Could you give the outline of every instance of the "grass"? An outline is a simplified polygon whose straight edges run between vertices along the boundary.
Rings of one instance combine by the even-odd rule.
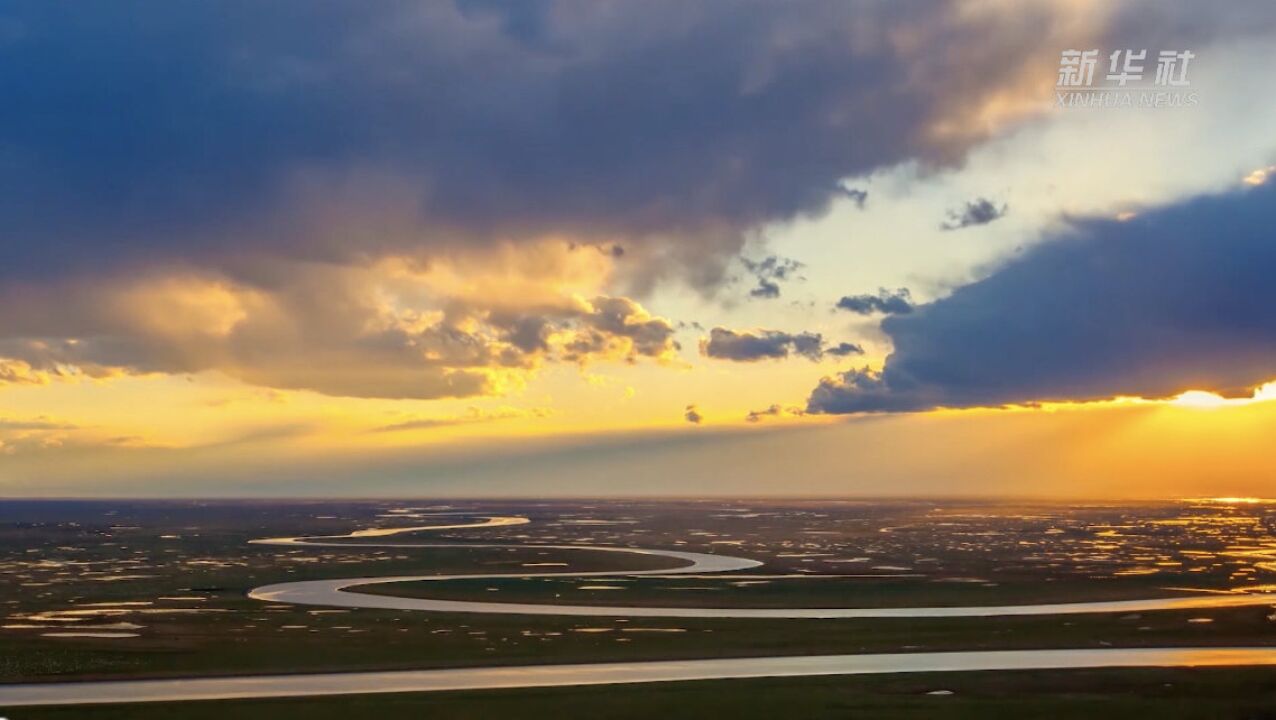
[[[885,578],[820,576],[739,582],[742,576],[731,578],[555,578],[428,581],[365,586],[360,592],[392,596],[456,600],[623,606],[781,608],[796,607],[950,607],[1121,600],[1191,594],[1164,588],[1190,585],[1194,579],[1172,577],[1086,580],[1042,578],[992,582],[956,582],[918,578]]]
[[[977,649],[1177,645],[1276,645],[1276,627],[1265,608],[1159,613],[980,619],[775,620],[630,619],[441,614],[268,605],[243,596],[253,586],[290,580],[423,573],[617,570],[668,566],[666,558],[542,549],[277,548],[246,544],[249,538],[339,532],[394,520],[377,517],[377,504],[141,504],[120,509],[100,504],[9,504],[0,506],[0,614],[0,682],[384,669],[773,655]],[[844,517],[817,517],[806,509],[764,520],[714,516],[695,504],[609,510],[613,515],[642,514],[639,525],[555,526],[561,512],[587,513],[573,506],[552,508],[531,525],[492,530],[431,533],[402,541],[591,542],[671,547],[678,537],[748,537],[751,549],[691,544],[676,547],[765,557],[763,572],[845,572],[848,566],[821,562],[875,548],[876,563],[904,564],[904,557],[939,557],[925,566],[931,580],[798,580],[746,586],[690,578],[643,580],[627,591],[582,591],[575,588],[603,581],[467,581],[421,584],[433,596],[572,601],[757,605],[967,604],[1145,597],[1163,594],[1163,584],[1225,585],[1235,566],[1221,560],[1189,578],[1167,574],[1108,579],[1093,576],[1114,566],[1081,560],[1049,564],[1015,560],[1020,542],[1045,536],[1011,532],[959,542],[977,550],[944,549],[956,540],[925,531],[879,533],[878,525],[900,525],[890,508],[850,508]],[[91,606],[94,602],[154,602],[137,612],[101,620],[144,625],[135,639],[42,638],[60,623],[31,621],[31,614]],[[1125,523],[1125,510],[1102,510],[1055,538],[1058,553],[1093,552],[1091,522]],[[1180,526],[1149,526],[1149,536],[1127,550],[1129,564],[1144,562],[1137,557],[1183,544]],[[1011,518],[976,521],[1002,528],[1037,522],[1035,533],[1062,521]],[[995,586],[933,580],[975,576],[993,579]],[[845,528],[845,535],[803,534],[802,529]],[[710,592],[660,589],[688,586],[730,587]],[[1215,544],[1253,542],[1242,536],[1218,536]],[[676,633],[626,632],[643,628],[682,628]],[[791,546],[794,557],[759,550]],[[858,517],[861,512],[888,513],[880,519]],[[1194,617],[1210,617],[1210,624],[1188,623]],[[578,632],[600,626],[610,632]]]
[[[201,616],[149,626],[145,637],[120,640],[77,639],[68,642],[28,635],[5,635],[0,642],[0,675],[6,682],[128,677],[146,677],[446,667],[487,665],[806,654],[1067,647],[1213,645],[1276,645],[1276,624],[1268,621],[1266,608],[1154,613],[1142,616],[1096,615],[1069,617],[759,621],[724,620],[702,621],[645,619],[624,622],[603,618],[438,615],[361,610],[348,614],[311,616],[303,610],[282,609],[268,616],[244,602],[249,617],[270,617],[245,631],[237,614]],[[643,627],[681,627],[685,632],[626,632]],[[1212,617],[1210,624],[1188,623],[1189,618]],[[609,628],[608,632],[577,632],[587,628]],[[304,622],[306,628],[284,629]],[[362,632],[340,629],[351,625]]]

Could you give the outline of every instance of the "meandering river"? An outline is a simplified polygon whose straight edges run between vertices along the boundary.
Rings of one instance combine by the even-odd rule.
[[[1276,648],[1106,648],[1096,649],[992,651],[776,657],[471,668],[407,671],[361,672],[209,678],[0,685],[0,708],[40,705],[209,700],[386,693],[531,688],[703,680],[900,673],[1137,667],[1199,667],[1276,665]]]
[[[446,600],[375,595],[357,592],[358,588],[374,585],[465,579],[474,580],[506,578],[593,577],[723,573],[752,569],[763,564],[751,559],[695,552],[583,545],[468,544],[462,547],[491,548],[537,548],[636,554],[665,557],[684,563],[671,569],[581,572],[529,572],[486,574],[416,575],[300,581],[263,586],[250,591],[249,597],[269,602],[337,607],[498,614],[627,617],[773,619],[911,618],[1020,616],[1199,609],[1276,604],[1276,594],[1217,594],[1109,601],[990,606],[874,608],[771,608],[607,606]],[[347,535],[262,539],[257,544],[416,548],[456,548],[456,543],[405,544],[333,542],[339,540],[430,530],[491,527],[527,523],[526,517],[488,517],[477,523],[357,531]]]
[[[391,671],[0,685],[0,708],[43,705],[206,700],[352,694],[498,689],[703,680],[862,674],[1127,667],[1186,667],[1276,665],[1276,648],[1236,647],[1228,648],[1112,648],[798,656]],[[693,552],[578,545],[527,545],[503,544],[464,545],[464,547],[530,547],[653,555],[683,563],[671,569],[592,572],[529,572],[495,574],[402,576],[290,582],[255,588],[248,595],[263,601],[309,605],[446,612],[633,617],[756,618],[974,617],[1144,611],[1271,604],[1276,596],[1256,594],[1156,598],[1137,600],[970,607],[864,608],[730,608],[630,607],[436,600],[369,595],[356,590],[373,584],[464,579],[702,574],[741,571],[761,566],[756,560]],[[490,517],[474,523],[363,530],[344,535],[260,539],[252,542],[266,545],[421,548],[459,547],[454,543],[404,544],[361,541],[417,531],[489,527],[527,523],[526,517]]]

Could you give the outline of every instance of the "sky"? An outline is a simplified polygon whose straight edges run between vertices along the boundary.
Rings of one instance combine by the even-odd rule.
[[[1276,473],[1265,431],[1276,422],[1276,151],[1276,8],[1266,2],[1153,2],[535,1],[121,3],[64,8],[20,0],[0,7],[0,334],[0,496],[983,496],[1125,498],[1274,495]],[[1068,51],[1094,51],[1090,81],[1068,75]]]

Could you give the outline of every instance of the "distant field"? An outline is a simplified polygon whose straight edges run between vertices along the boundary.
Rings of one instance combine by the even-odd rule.
[[[1176,720],[1259,720],[1272,717],[1276,703],[1276,669],[1222,669],[1166,670],[1124,670],[982,673],[725,681],[486,692],[352,696],[294,700],[232,701],[143,705],[22,709],[20,717],[29,720],[71,720],[90,716],[96,720],[224,720],[277,720],[284,718],[339,720],[374,717],[383,720],[486,720],[490,718],[599,718],[605,720],[650,720],[654,718],[726,718],[746,720],[871,718],[877,720],[1025,720],[1166,718]]]
[[[381,595],[459,600],[622,606],[775,608],[780,607],[952,607],[1116,600],[1196,594],[1174,589],[1192,582],[1194,578],[1148,578],[1080,580],[1048,577],[1029,582],[1022,579],[998,582],[919,577],[899,578],[813,576],[793,578],[757,579],[733,574],[731,578],[701,577],[635,578],[501,579],[430,581],[363,586],[357,591]]]
[[[765,563],[752,574],[801,574],[821,579],[698,578],[485,580],[381,586],[373,591],[486,600],[763,607],[983,604],[1159,596],[1181,586],[1220,590],[1263,585],[1262,550],[1273,531],[1269,509],[1178,505],[1075,507],[954,504],[798,502],[788,503],[458,503],[442,506],[378,501],[358,503],[4,503],[0,517],[0,682],[748,656],[929,650],[1176,645],[1276,645],[1276,625],[1265,608],[1028,618],[851,620],[695,620],[532,617],[335,609],[262,603],[244,597],[253,586],[299,579],[384,576],[398,574],[611,571],[669,567],[667,558],[528,547],[563,543],[690,550],[755,558]],[[488,515],[525,515],[530,524],[391,537],[386,542],[513,543],[519,548],[282,548],[247,544],[252,538],[345,533],[359,528],[403,526]],[[844,573],[909,575],[896,578],[834,578]]]

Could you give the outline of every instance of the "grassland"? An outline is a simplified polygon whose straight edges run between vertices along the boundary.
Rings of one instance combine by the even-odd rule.
[[[344,533],[359,527],[405,525],[390,503],[50,505],[0,506],[0,682],[22,682],[866,652],[1145,646],[1276,645],[1276,626],[1267,607],[1170,612],[1005,618],[829,620],[718,620],[533,617],[348,610],[260,603],[244,597],[251,587],[290,580],[403,574],[610,571],[667,567],[665,558],[536,548],[283,548],[248,545],[254,537]],[[1261,548],[1270,547],[1275,519],[1265,508],[939,508],[933,505],[803,504],[717,507],[700,503],[597,506],[565,503],[483,508],[485,512],[529,515],[531,525],[395,538],[395,542],[507,542],[522,545],[573,543],[721,552],[765,561],[755,575],[804,575],[803,579],[470,580],[383,586],[374,591],[481,600],[758,607],[1008,604],[1162,596],[1182,587],[1220,591],[1260,587],[1266,574]],[[1271,670],[1149,670],[679,683],[657,686],[162,705],[92,710],[92,717],[343,717],[490,717],[495,714],[590,716],[879,717],[1259,717],[1272,702]],[[83,709],[28,709],[11,718],[82,717]],[[53,632],[114,628],[129,638],[52,637]],[[927,688],[956,690],[952,696],[926,696]],[[478,504],[446,510],[482,514]],[[625,590],[587,590],[600,584]]]

